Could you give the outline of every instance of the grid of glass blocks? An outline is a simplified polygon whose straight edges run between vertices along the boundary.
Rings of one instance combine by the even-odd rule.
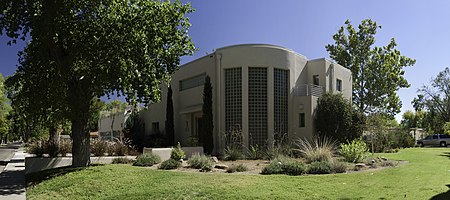
[[[288,85],[288,71],[280,69],[274,69],[274,129],[275,133],[274,134],[274,139],[279,142],[283,137],[287,137],[288,131],[288,94],[289,90]]]
[[[205,82],[206,74],[207,73],[204,73],[199,75],[183,80],[182,79],[179,83],[179,91],[181,91],[196,87],[201,86],[203,86]]]
[[[238,128],[242,127],[242,71],[240,66],[239,68],[235,68],[225,69],[225,129],[228,131]]]
[[[249,141],[251,145],[265,146],[268,138],[268,114],[267,98],[268,94],[267,87],[267,68],[253,67],[249,67],[248,76],[248,112],[249,116],[248,120],[249,124]]]

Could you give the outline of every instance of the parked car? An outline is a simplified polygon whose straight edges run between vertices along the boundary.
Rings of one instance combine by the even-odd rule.
[[[429,146],[437,146],[446,147],[449,143],[450,145],[450,135],[440,134],[432,134],[434,135],[430,135],[423,139],[417,140],[417,145],[421,146],[422,147],[426,145]]]

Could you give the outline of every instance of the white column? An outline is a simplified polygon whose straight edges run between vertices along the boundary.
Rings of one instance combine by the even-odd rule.
[[[268,114],[267,120],[268,118],[268,140],[270,146],[273,143],[274,139],[274,98],[277,98],[275,97],[274,96],[274,68],[269,66],[267,76],[267,96],[268,100],[267,102],[268,110],[267,114]]]
[[[243,145],[244,145],[248,147],[249,145],[249,131],[248,102],[248,66],[242,66],[242,127]]]
[[[224,98],[224,93],[222,89],[222,75],[221,70],[222,72],[221,61],[222,55],[217,53],[215,55],[216,63],[215,61],[216,82],[216,86],[215,90],[216,92],[215,105],[217,113],[212,117],[214,118],[215,132],[216,133],[213,137],[214,144],[214,152],[218,152],[219,150],[223,149],[223,130],[222,128],[224,123],[222,119],[224,119],[222,115],[224,108],[224,103],[222,102],[222,98]]]

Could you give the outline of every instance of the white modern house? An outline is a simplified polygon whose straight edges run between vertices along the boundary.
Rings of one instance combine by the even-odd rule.
[[[202,121],[203,87],[206,75],[211,78],[213,93],[214,143],[215,151],[221,151],[224,147],[224,135],[229,129],[239,127],[242,131],[244,145],[257,144],[263,146],[272,142],[280,134],[292,138],[312,136],[314,130],[313,123],[314,110],[318,99],[324,92],[341,93],[350,100],[352,96],[352,76],[350,70],[324,58],[309,60],[304,56],[284,47],[264,44],[243,44],[220,48],[208,55],[183,65],[174,75],[171,82],[173,93],[175,139],[185,146],[188,142],[189,138],[198,136]],[[159,130],[164,131],[167,91],[167,86],[162,86],[162,98],[161,102],[150,105],[149,109],[141,112],[141,116],[145,123],[146,132],[151,133]]]
[[[123,137],[123,133],[122,131],[125,126],[126,121],[131,114],[131,108],[127,108],[123,110],[104,111],[100,111],[100,118],[98,122],[98,128],[99,138],[102,140],[107,140],[112,141],[121,140]]]

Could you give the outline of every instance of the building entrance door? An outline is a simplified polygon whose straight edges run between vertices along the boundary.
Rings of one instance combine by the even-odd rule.
[[[200,133],[202,129],[202,117],[196,117],[195,120],[195,134],[198,138],[199,137],[201,133]]]

